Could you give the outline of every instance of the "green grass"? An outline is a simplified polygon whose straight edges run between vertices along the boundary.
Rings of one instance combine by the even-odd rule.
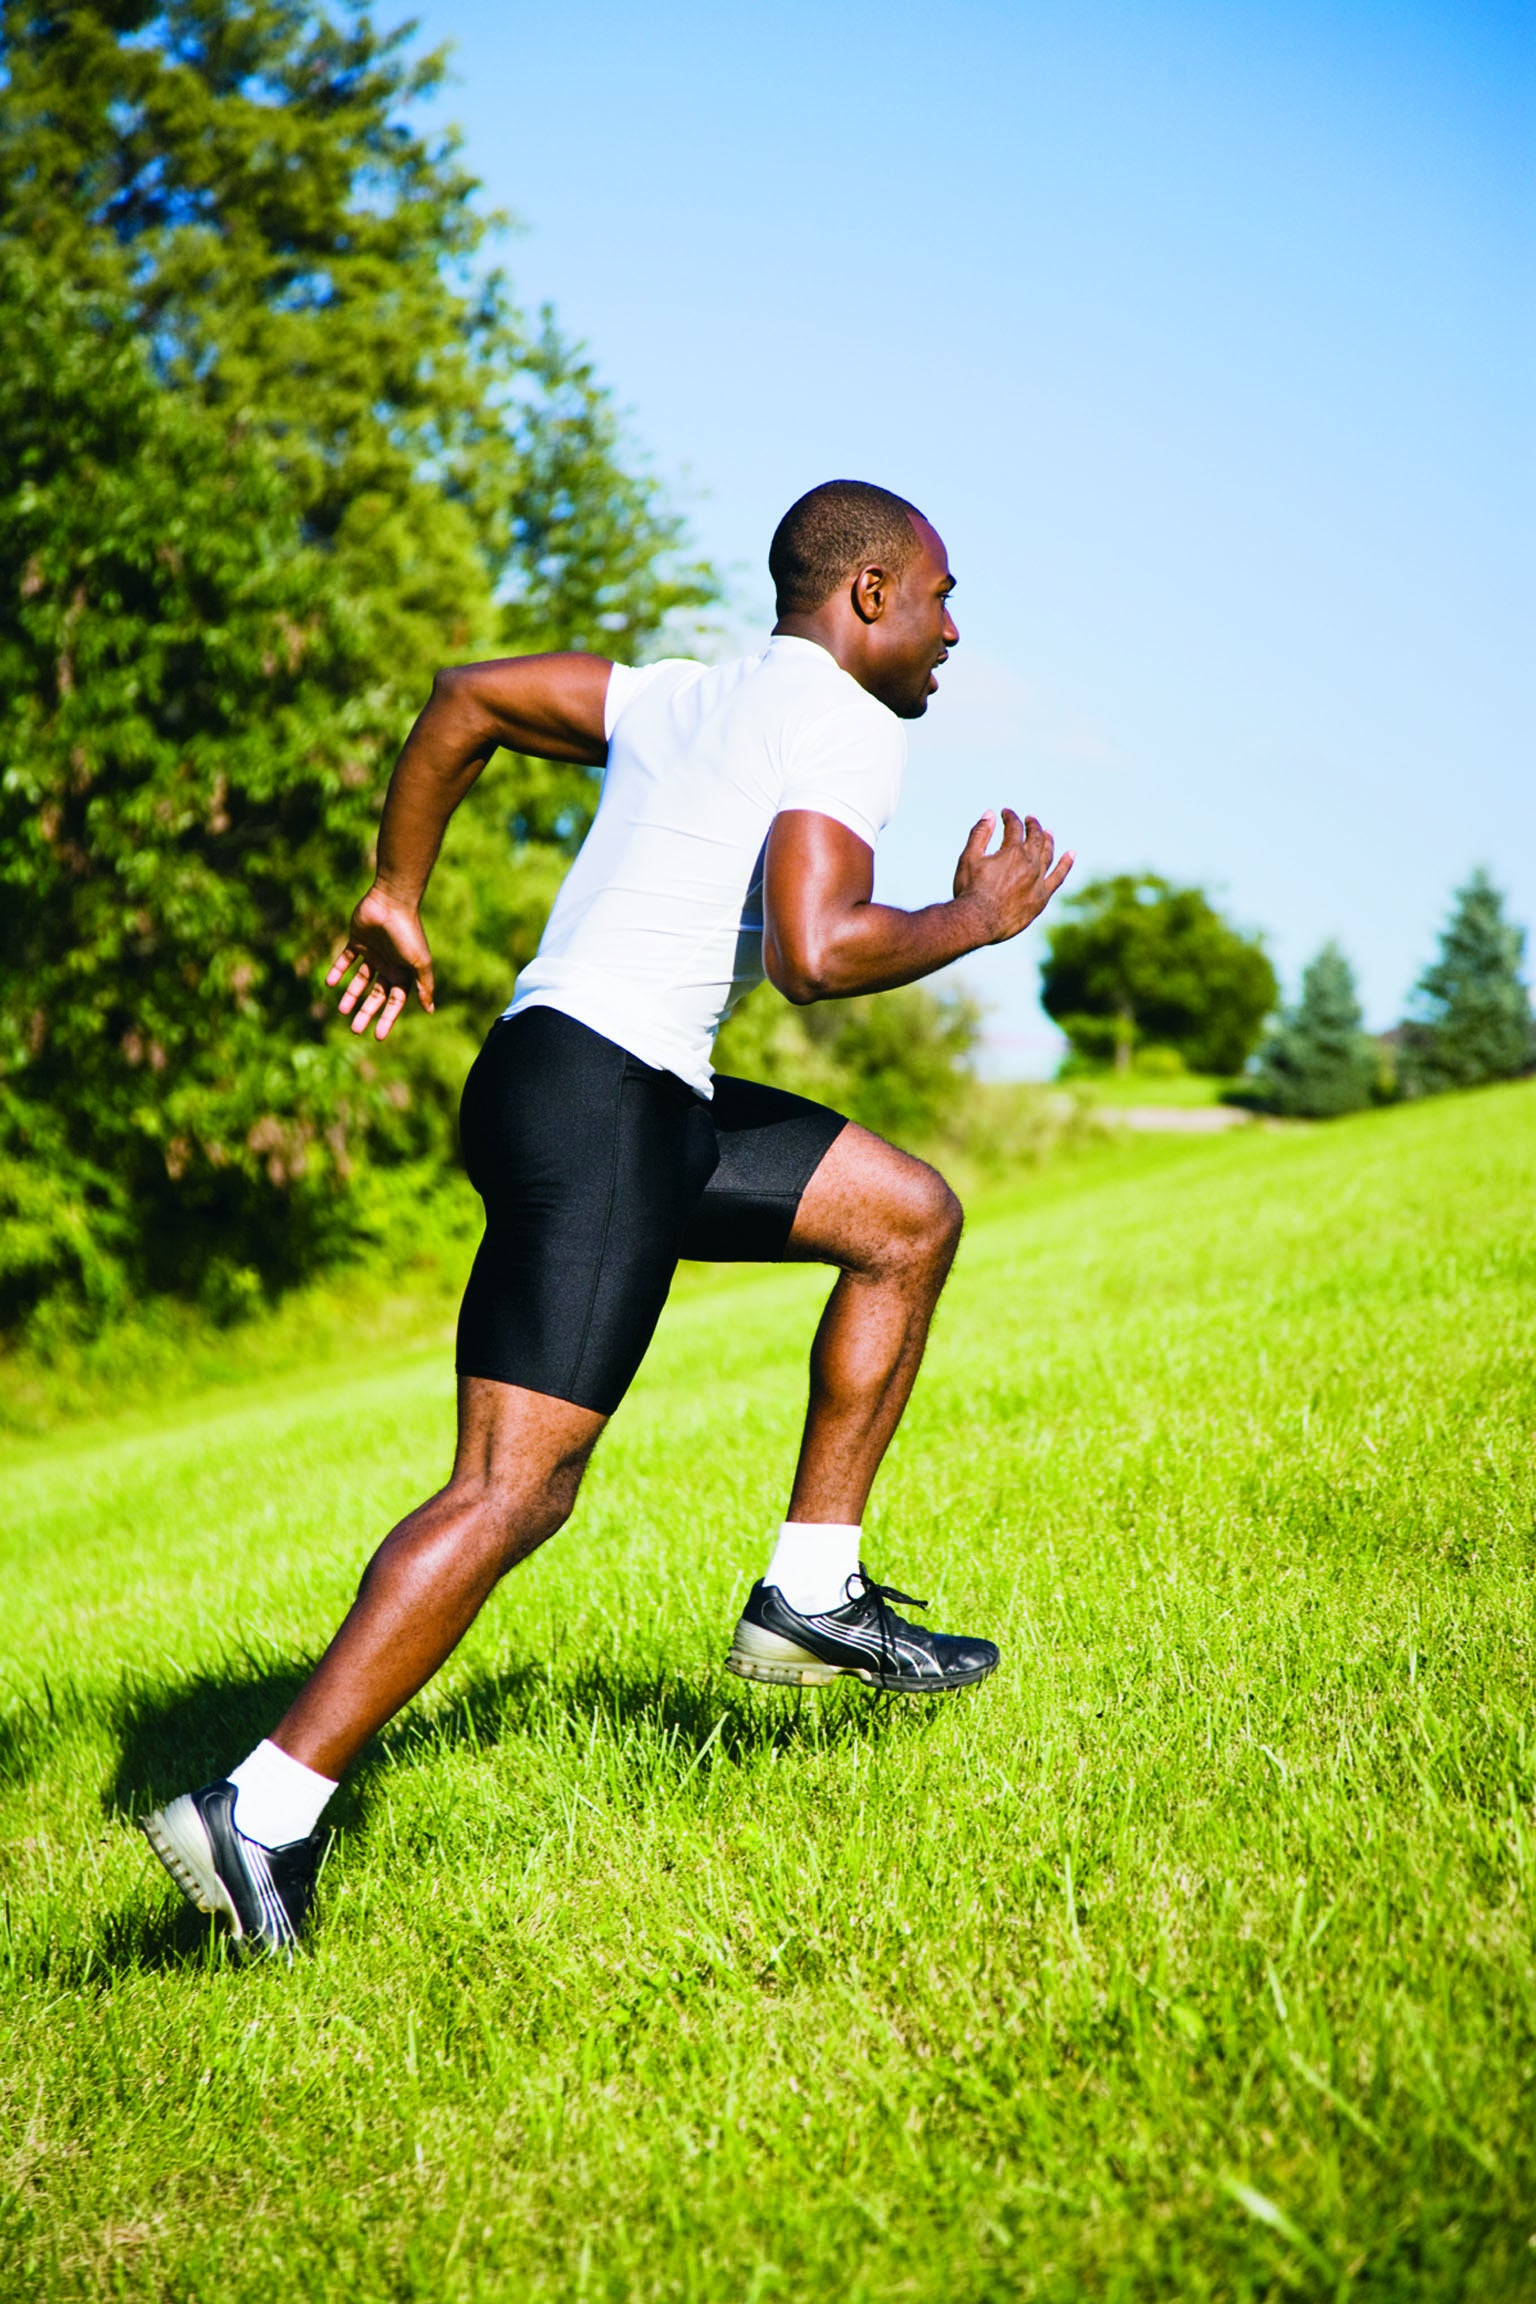
[[[462,1281],[479,1232],[480,1206],[465,1178],[453,1178],[441,1189],[428,1223],[400,1197],[398,1220],[386,1236],[401,1242],[393,1270],[362,1263],[335,1269],[251,1316],[221,1322],[196,1306],[164,1298],[149,1298],[83,1341],[52,1340],[46,1352],[15,1345],[0,1354],[0,1464],[6,1442],[91,1416],[159,1413],[169,1394],[204,1409],[217,1394],[291,1374],[328,1379],[355,1354],[359,1330],[386,1330],[397,1343],[452,1342]]]
[[[746,1689],[719,1668],[726,1632],[782,1499],[819,1276],[796,1270],[717,1278],[680,1296],[569,1530],[508,1584],[438,1686],[394,1728],[342,1799],[315,1952],[292,1972],[237,1969],[175,1902],[127,1819],[237,1757],[267,1725],[346,1598],[370,1542],[447,1465],[451,1379],[443,1350],[361,1338],[353,1362],[8,1446],[6,1474],[5,1949],[0,2145],[6,2298],[351,2299],[877,2300],[1508,2297],[1536,2294],[1536,1972],[1531,1933],[1536,1367],[1536,1090],[1526,1085],[1301,1131],[1170,1142],[1044,1171],[978,1214],[871,1524],[873,1562],[934,1601],[934,1622],[996,1633],[1006,1662],[986,1688],[938,1707]]]

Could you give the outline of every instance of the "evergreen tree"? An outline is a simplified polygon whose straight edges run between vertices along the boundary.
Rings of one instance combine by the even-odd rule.
[[[1350,964],[1335,942],[1328,942],[1305,970],[1299,1003],[1285,1010],[1259,1055],[1259,1090],[1266,1109],[1285,1116],[1323,1118],[1360,1110],[1371,1102],[1377,1071],[1376,1056],[1362,1029],[1363,1020]]]
[[[1277,978],[1258,938],[1245,935],[1223,919],[1200,889],[1179,889],[1157,875],[1121,875],[1089,884],[1068,899],[1047,927],[1047,954],[1041,970],[1041,1003],[1066,1034],[1079,1058],[1128,1070],[1135,1051],[1150,1044],[1175,1049],[1193,1071],[1222,1075],[1240,1071],[1278,994]]]
[[[1427,1094],[1517,1077],[1536,1065],[1536,1035],[1529,995],[1520,973],[1525,949],[1525,933],[1504,917],[1502,897],[1481,868],[1456,893],[1453,913],[1442,934],[1439,953],[1417,985],[1413,1013],[1403,1030],[1400,1075],[1405,1094]]]

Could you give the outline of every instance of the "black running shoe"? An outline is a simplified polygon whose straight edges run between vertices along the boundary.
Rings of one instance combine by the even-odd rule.
[[[998,1647],[985,1639],[944,1635],[919,1627],[894,1612],[893,1601],[922,1608],[928,1604],[869,1580],[862,1570],[845,1587],[850,1596],[844,1605],[829,1612],[802,1616],[790,1608],[777,1587],[758,1582],[752,1589],[734,1635],[726,1666],[741,1677],[794,1687],[823,1685],[842,1675],[853,1676],[877,1690],[926,1696],[975,1684],[990,1674],[999,1663]]]
[[[223,1915],[235,1939],[291,1957],[305,1929],[327,1836],[321,1829],[304,1839],[271,1851],[240,1833],[232,1822],[238,1788],[226,1779],[178,1798],[140,1820],[149,1843],[183,1893],[199,1911]]]

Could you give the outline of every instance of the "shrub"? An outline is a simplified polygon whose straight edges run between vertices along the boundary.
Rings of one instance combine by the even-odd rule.
[[[716,1069],[769,1082],[826,1103],[879,1134],[908,1146],[927,1142],[957,1127],[975,1080],[969,1060],[980,1033],[981,1010],[966,994],[915,987],[797,1009],[766,983],[749,996],[722,1029],[715,1052]]]
[[[1220,1075],[1238,1072],[1251,1053],[1278,991],[1274,972],[1258,938],[1243,934],[1222,918],[1199,888],[1181,889],[1154,875],[1121,875],[1089,884],[1068,899],[1047,927],[1047,952],[1041,974],[1041,1003],[1067,1036],[1078,1061],[1130,1071],[1138,1050],[1152,1042],[1175,1051],[1191,1071]]]

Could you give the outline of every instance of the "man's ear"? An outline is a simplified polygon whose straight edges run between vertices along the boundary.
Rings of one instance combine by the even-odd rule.
[[[862,622],[871,624],[879,620],[886,611],[893,588],[893,580],[888,571],[878,564],[870,564],[859,570],[851,589],[851,600],[855,612]]]

